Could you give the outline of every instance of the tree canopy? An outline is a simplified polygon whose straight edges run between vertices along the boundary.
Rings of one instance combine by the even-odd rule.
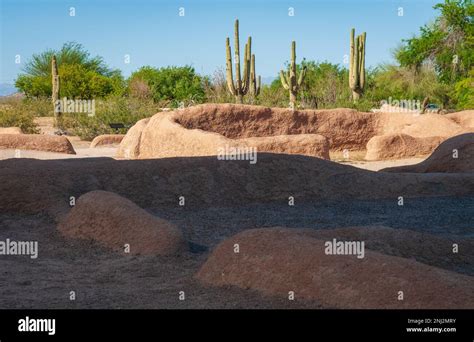
[[[404,41],[403,45],[396,53],[396,57],[401,66],[414,67],[418,70],[424,63],[431,63],[437,72],[441,81],[445,83],[453,83],[467,76],[474,65],[474,5],[472,0],[445,0],[445,2],[435,5],[434,8],[440,10],[440,16],[435,21],[420,28],[420,34]]]

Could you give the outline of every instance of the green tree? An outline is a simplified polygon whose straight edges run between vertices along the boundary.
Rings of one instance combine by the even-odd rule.
[[[445,2],[435,5],[434,8],[440,10],[440,16],[431,24],[421,27],[420,31],[420,35],[404,41],[404,43],[398,50],[395,55],[401,66],[414,67],[418,69],[426,62],[433,64],[442,82],[447,83],[455,82],[468,75],[469,71],[474,65],[474,6],[472,0],[445,0]]]
[[[51,96],[52,89],[51,80],[51,60],[53,55],[56,55],[61,83],[61,97],[66,96],[72,98],[81,98],[88,99],[94,97],[102,97],[111,94],[119,94],[124,92],[125,86],[123,78],[118,70],[112,70],[107,67],[102,58],[98,56],[93,57],[79,44],[74,42],[70,42],[63,45],[61,49],[56,51],[51,49],[39,54],[35,54],[27,61],[23,70],[23,74],[19,75],[15,83],[16,87],[20,90],[25,93],[27,97],[47,97]]]

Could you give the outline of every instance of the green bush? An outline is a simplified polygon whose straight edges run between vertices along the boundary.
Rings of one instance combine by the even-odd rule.
[[[460,81],[455,84],[454,89],[451,94],[454,99],[455,99],[457,103],[456,108],[460,110],[469,109],[474,109],[474,67],[470,72],[469,77],[464,79]]]
[[[200,76],[196,74],[194,69],[190,66],[178,67],[167,67],[158,69],[149,66],[145,66],[132,74],[129,79],[129,95],[141,98],[148,93],[151,97],[156,103],[160,103],[164,106],[178,107],[182,101],[185,105],[197,103],[201,103],[205,100],[204,79]],[[136,89],[137,82],[145,83],[149,90],[144,89],[140,96],[137,96]]]
[[[157,105],[151,100],[140,100],[131,98],[119,97],[115,97],[102,100],[96,100],[94,117],[84,113],[65,113],[63,119],[63,128],[84,140],[91,140],[97,136],[103,134],[107,134],[118,133],[125,134],[129,127],[133,126],[138,120],[152,116],[160,110]],[[117,131],[113,129],[108,125],[112,123],[123,123],[126,127]]]
[[[22,129],[23,133],[32,134],[39,133],[37,126],[34,121],[35,115],[35,111],[31,109],[35,106],[30,103],[25,102],[20,99],[10,99],[6,100],[2,100],[0,103],[0,127],[18,127]]]

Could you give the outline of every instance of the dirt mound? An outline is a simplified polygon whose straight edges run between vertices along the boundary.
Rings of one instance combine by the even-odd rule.
[[[122,134],[104,134],[106,135],[101,135],[94,138],[90,145],[91,148],[94,148],[98,146],[120,144],[123,139],[126,136]]]
[[[81,196],[66,218],[59,224],[58,228],[65,237],[80,239],[91,239],[104,246],[123,253],[127,243],[130,249],[130,254],[151,254],[166,255],[175,254],[185,249],[186,244],[179,229],[167,221],[153,216],[127,199],[111,192],[101,191],[92,191]]]
[[[367,144],[367,152],[365,158],[367,160],[381,160],[402,158],[419,156],[431,153],[445,138],[441,137],[415,137],[405,134],[390,134],[386,135],[372,137]]]
[[[463,111],[444,115],[448,118],[452,120],[457,124],[465,128],[474,128],[474,110],[467,110]]]
[[[53,152],[71,154],[76,154],[72,145],[66,137],[62,136],[45,135],[25,134],[0,134],[0,149],[35,150],[49,152]]]
[[[17,127],[0,127],[0,134],[22,134],[22,132],[21,128]]]
[[[177,123],[177,118],[186,115],[188,109],[178,111],[166,113],[159,113],[152,117],[147,124],[141,123],[139,128],[134,126],[129,139],[125,138],[117,155],[121,157],[125,156],[125,151],[134,151],[130,154],[131,158],[145,159],[184,156],[208,156],[221,154],[223,150],[235,149],[240,152],[253,148],[260,152],[296,153],[329,159],[329,144],[326,138],[320,135],[308,134],[298,136],[286,135],[266,136],[249,138],[231,139],[217,133],[195,129],[187,129]]]
[[[0,182],[0,212],[37,213],[44,212],[55,217],[69,210],[67,199],[71,196],[78,197],[91,190],[107,190],[126,197],[144,208],[171,206],[176,207],[179,196],[184,196],[188,207],[245,205],[275,201],[287,203],[290,195],[297,201],[304,200],[374,199],[389,198],[396,202],[398,197],[451,196],[474,195],[474,175],[439,173],[420,174],[373,172],[316,158],[297,155],[273,154],[260,153],[256,165],[245,161],[219,160],[215,157],[171,158],[140,160],[118,160],[103,158],[52,160],[11,159],[0,161],[0,179],[9,181]]]
[[[469,129],[460,125],[444,115],[436,114],[430,114],[416,115],[404,113],[380,113],[380,125],[381,129],[378,135],[397,134],[405,134],[414,137],[442,137],[446,138],[464,133],[470,130]]]
[[[386,255],[366,249],[363,259],[353,255],[326,255],[326,240],[317,239],[308,234],[307,230],[279,229],[256,229],[245,231],[223,242],[217,246],[196,276],[202,283],[214,286],[233,286],[260,291],[268,295],[288,298],[289,292],[293,290],[296,300],[316,300],[326,307],[345,308],[389,308],[393,309],[400,308],[472,308],[474,304],[474,278],[423,264],[409,259]],[[403,291],[403,300],[399,300],[400,291]],[[238,243],[239,253],[234,253],[236,245]]]
[[[470,173],[474,172],[474,133],[468,133],[453,137],[445,141],[425,160],[419,164],[407,166],[388,168],[381,170],[387,172],[406,172],[427,173],[434,172],[455,173],[459,172]]]
[[[116,155],[119,158],[134,159],[138,158],[140,151],[140,142],[142,133],[144,129],[148,123],[150,119],[146,118],[138,121],[135,125],[130,128],[125,136],[122,140]]]
[[[354,150],[365,150],[370,139],[376,136],[403,134],[416,138],[425,138],[418,141],[418,147],[424,147],[421,141],[427,143],[437,137],[446,138],[474,130],[474,128],[465,127],[450,118],[436,114],[417,115],[406,113],[363,113],[350,109],[304,110],[295,110],[248,105],[224,104],[205,104],[168,112],[155,114],[148,122],[142,121],[132,128],[122,142],[117,157],[125,158],[125,151],[129,151],[130,159],[141,159],[183,156],[203,156],[216,155],[222,146],[243,147],[256,143],[255,138],[280,139],[275,137],[284,136],[287,140],[299,135],[310,134],[320,135],[329,139],[331,151]],[[283,144],[265,144],[259,147],[262,152],[272,152],[311,155],[309,151],[318,151],[313,156],[325,158],[324,145],[308,148],[285,148]],[[404,148],[405,154],[400,152],[390,154],[402,157],[431,153],[426,147],[421,152]]]
[[[461,268],[466,265],[470,265],[474,266],[474,239],[462,239],[458,238],[454,240],[426,233],[418,232],[414,230],[400,229],[394,229],[389,227],[379,226],[370,226],[366,227],[354,227],[330,229],[308,230],[307,235],[317,239],[331,240],[335,238],[339,240],[358,241],[365,241],[365,248],[384,254],[406,258],[413,259],[419,262],[446,269]],[[452,249],[455,242],[458,246],[458,253],[453,253]]]
[[[183,109],[173,120],[188,129],[198,129],[219,134],[230,139],[240,139],[252,137],[258,137],[284,135],[311,134],[319,134],[331,139],[331,149],[336,150],[364,148],[365,144],[378,131],[377,118],[373,113],[363,113],[350,109],[343,108],[319,110],[293,110],[285,108],[272,108],[260,106],[225,104],[207,104]]]

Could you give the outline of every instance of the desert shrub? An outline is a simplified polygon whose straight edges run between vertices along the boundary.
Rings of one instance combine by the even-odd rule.
[[[136,95],[137,82],[144,82],[148,86],[151,97],[156,103],[166,104],[172,107],[177,107],[182,103],[186,105],[205,102],[204,81],[202,77],[196,74],[195,69],[189,66],[179,67],[174,66],[161,68],[155,68],[146,66],[133,73],[128,80],[129,86],[129,94],[132,96]],[[146,94],[146,89],[141,85],[142,90],[141,94]],[[130,87],[132,85],[132,92]]]
[[[99,74],[93,71],[87,70],[84,66],[77,64],[68,64],[59,66],[59,73],[61,78],[60,89],[60,93],[61,97],[66,97],[69,99],[93,99],[107,96],[107,95],[112,93],[113,89],[112,82],[108,77]]]
[[[435,70],[427,66],[417,70],[410,68],[394,66],[395,65],[385,65],[379,67],[374,77],[374,83],[367,95],[376,101],[393,99],[414,100],[419,100],[421,103],[425,97],[429,97],[431,103],[435,103],[442,107],[449,107],[451,104],[449,96],[450,87],[439,82]]]
[[[289,107],[289,98],[288,91],[283,88],[280,84],[280,79],[276,79],[269,85],[262,85],[260,93],[256,100],[257,104],[270,107],[277,107],[284,108]],[[245,102],[245,96],[244,99]]]
[[[474,67],[470,72],[469,77],[457,82],[454,87],[454,89],[451,94],[454,99],[455,99],[456,103],[456,108],[460,110],[467,109],[474,109]]]
[[[207,102],[216,103],[235,103],[235,97],[229,92],[226,80],[226,76],[224,71],[221,67],[214,72],[212,76],[204,78],[204,88],[206,100]]]
[[[25,106],[23,101],[20,99],[9,98],[11,99],[3,100],[0,103],[0,127],[20,127],[24,133],[32,134],[35,133],[39,133],[37,126],[34,121],[35,115],[29,104]]]
[[[147,100],[121,97],[114,97],[95,101],[95,116],[89,116],[84,113],[70,113],[64,114],[63,125],[66,130],[84,140],[91,140],[98,135],[105,134],[120,133],[125,134],[129,127],[133,126],[138,120],[152,116],[160,110],[158,105],[151,100]],[[117,131],[113,129],[108,125],[112,123],[123,123],[126,127]]]
[[[376,106],[377,102],[368,91],[368,96],[364,95],[358,103],[354,104],[351,99],[351,91],[348,84],[348,70],[340,66],[326,62],[319,63],[312,61],[307,61],[303,60],[301,64],[297,65],[298,74],[303,66],[307,67],[306,76],[301,89],[298,94],[298,107],[305,109],[325,109],[342,107],[349,108],[355,108],[362,111],[367,111]],[[289,107],[289,99],[288,90],[283,89],[278,75],[269,86],[264,86],[257,101],[260,104],[273,107]],[[374,71],[370,69],[367,73],[367,89],[370,89],[374,84]]]

